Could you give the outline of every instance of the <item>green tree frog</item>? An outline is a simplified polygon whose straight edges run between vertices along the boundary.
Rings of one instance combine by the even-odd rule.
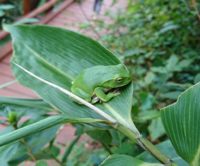
[[[123,64],[117,64],[119,65],[105,66],[96,66],[89,68],[83,70],[76,78],[72,83],[71,92],[81,98],[93,104],[99,102],[106,102],[110,100],[114,97],[120,94],[121,93],[117,90],[112,91],[113,88],[116,88],[124,86],[129,83],[132,79],[132,76]],[[74,101],[80,104],[79,102],[74,99],[71,99]]]

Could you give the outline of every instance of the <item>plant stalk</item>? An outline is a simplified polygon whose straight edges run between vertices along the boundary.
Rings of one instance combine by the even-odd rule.
[[[64,163],[63,163],[56,158],[56,157],[44,150],[41,151],[45,153],[48,155],[58,163],[62,166],[65,166]]]
[[[23,138],[21,138],[21,142],[23,143],[27,150],[29,154],[29,155],[36,164],[37,164],[37,162],[34,156],[28,146]],[[16,123],[15,125],[12,126],[15,128],[16,131],[18,128]]]
[[[67,163],[67,159],[71,152],[74,146],[78,141],[80,137],[81,136],[77,136],[77,138],[71,142],[70,146],[68,147],[63,157],[62,162],[62,163],[66,164]]]
[[[110,155],[114,154],[112,152],[106,144],[102,143],[101,143],[103,146],[107,151]]]
[[[169,158],[158,149],[148,140],[143,136],[141,135],[137,135],[131,131],[127,128],[120,124],[118,124],[117,130],[119,131],[128,137],[135,142],[136,140],[137,142],[137,144],[143,148],[143,149],[149,153],[156,159],[161,163],[164,164],[168,165],[166,164],[169,164],[171,166],[179,166],[175,163]]]

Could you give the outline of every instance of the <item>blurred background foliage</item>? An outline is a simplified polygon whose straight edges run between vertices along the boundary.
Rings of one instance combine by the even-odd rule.
[[[133,76],[133,83],[134,91],[132,105],[132,114],[133,120],[139,129],[144,135],[148,135],[150,140],[159,142],[166,138],[165,132],[159,115],[159,109],[175,102],[181,93],[194,84],[200,81],[200,55],[199,57],[200,49],[199,45],[200,39],[200,22],[198,9],[200,4],[193,0],[165,0],[161,1],[157,0],[130,0],[125,10],[119,9],[114,13],[111,11],[107,11],[103,19],[100,18],[92,22],[88,22],[80,24],[80,29],[93,29],[95,33],[99,36],[99,40],[103,45],[114,53],[127,67]]]

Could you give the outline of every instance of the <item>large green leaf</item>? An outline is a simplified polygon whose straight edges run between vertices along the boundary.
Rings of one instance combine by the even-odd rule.
[[[161,110],[161,116],[164,127],[174,147],[179,155],[188,163],[193,166],[197,166],[200,165],[200,132],[199,127],[200,129],[200,123],[199,119],[200,115],[200,83],[199,83],[194,86],[193,86],[180,95],[177,102],[169,106],[162,109]]]
[[[155,146],[166,155],[170,157],[177,165],[178,163],[178,166],[189,166],[176,152],[173,146],[170,141],[171,140],[166,140],[168,141],[165,141]],[[147,152],[144,152],[142,153],[135,158],[142,160],[143,161],[144,161],[152,163],[160,163],[153,157],[152,156],[152,155]]]
[[[112,155],[107,158],[101,165],[102,166],[115,166],[113,165],[120,166],[163,166],[165,165],[161,164],[148,163],[132,157],[130,156],[124,155],[120,155],[114,154],[116,155]]]
[[[77,33],[64,29],[53,27],[37,25],[32,26],[24,25],[4,25],[4,29],[10,32],[14,41],[14,56],[12,61],[39,77],[67,90],[70,91],[72,81],[80,74],[83,69],[98,65],[116,65],[121,63],[119,59],[97,42],[92,39]],[[64,113],[70,115],[81,117],[86,117],[103,120],[104,118],[86,106],[80,105],[74,102],[65,94],[36,79],[25,72],[20,68],[13,64],[12,65],[12,70],[17,79],[22,85],[30,88],[46,101],[54,106]],[[99,104],[95,104],[95,106],[102,110],[122,124],[136,133],[139,133],[132,122],[130,114],[133,89],[131,83],[125,87],[120,88],[121,94],[107,103]],[[97,124],[100,128],[103,125]]]

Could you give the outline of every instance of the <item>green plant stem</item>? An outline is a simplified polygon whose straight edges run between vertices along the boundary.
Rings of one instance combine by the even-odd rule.
[[[53,155],[44,150],[40,150],[43,152],[47,154],[48,155],[58,163],[62,166],[65,166],[65,164],[60,161]]]
[[[37,164],[37,162],[34,156],[28,146],[23,138],[21,138],[21,142],[23,143],[27,150],[29,154],[29,155],[36,164]],[[17,123],[12,126],[15,128],[16,131],[18,129],[17,124]]]
[[[111,156],[113,153],[112,152],[108,147],[108,146],[103,143],[101,143],[103,146]]]
[[[198,9],[197,8],[194,0],[192,0],[193,5],[195,9],[195,10],[197,13],[198,18],[200,19],[200,15]]]
[[[156,159],[161,163],[164,164],[168,164],[168,162],[170,166],[179,166],[175,163],[169,158],[158,149],[149,141],[143,136],[141,135],[137,135],[131,131],[127,128],[120,124],[119,124],[117,128],[118,132],[119,131],[128,137],[135,142],[136,139],[138,145],[139,145],[145,150],[149,153]]]
[[[73,146],[76,144],[80,137],[79,135],[75,140],[72,141],[70,145],[67,149],[63,157],[62,162],[63,163],[65,164],[67,162],[67,158],[72,150]]]

